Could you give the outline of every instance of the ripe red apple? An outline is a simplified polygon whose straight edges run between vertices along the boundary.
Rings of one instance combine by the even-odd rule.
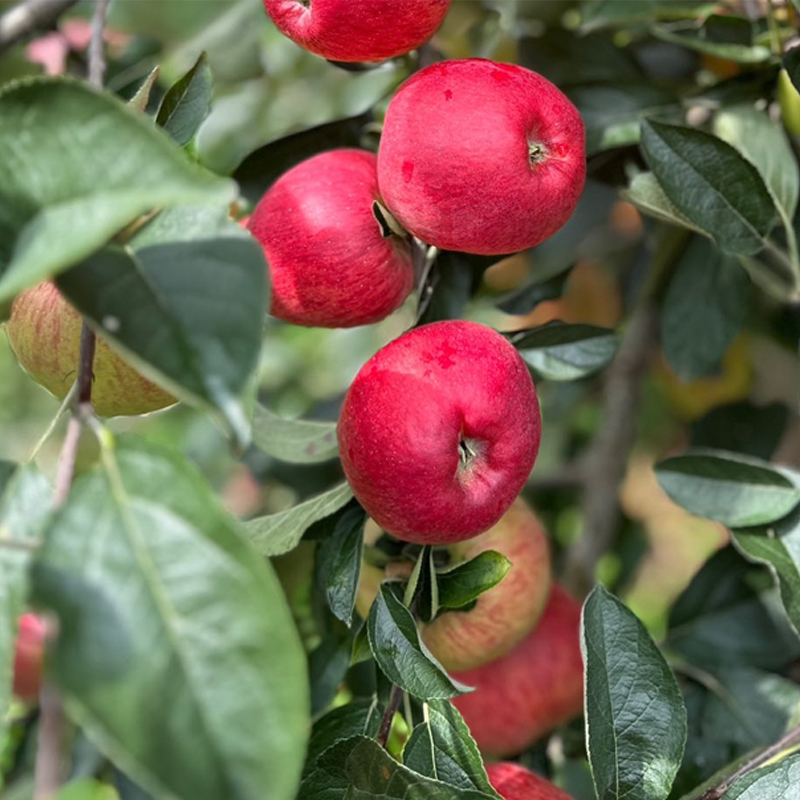
[[[551,575],[548,540],[541,523],[525,501],[519,498],[496,525],[483,534],[448,546],[449,567],[455,567],[485,551],[494,550],[506,556],[512,565],[500,583],[480,596],[473,608],[468,611],[445,612],[424,628],[422,633],[425,644],[441,664],[450,671],[471,669],[496,659],[510,651],[523,640],[539,621],[550,593]],[[356,605],[359,614],[366,619],[385,571],[364,563]],[[365,538],[372,532],[366,531]]]
[[[388,107],[380,147],[378,167],[380,190],[393,216],[419,239],[441,248],[485,255],[506,254],[533,247],[555,233],[569,218],[577,203],[585,181],[585,141],[583,123],[576,108],[559,89],[543,77],[519,66],[478,59],[439,62],[417,73],[400,88]]]
[[[23,368],[38,382],[58,398],[64,398],[76,380],[79,358],[82,319],[78,312],[65,300],[53,283],[46,282],[21,293],[14,301],[6,329],[10,344]],[[175,398],[139,374],[99,336],[94,364],[92,404],[100,416],[140,415],[166,407],[176,402]]]
[[[407,53],[421,45],[433,35],[445,17],[452,0],[265,0],[266,11],[282,33],[307,50],[332,61],[349,62],[378,62]]]
[[[522,358],[503,336],[485,326],[467,321],[446,321],[415,328],[384,347],[363,366],[345,397],[337,431],[343,468],[356,498],[383,530],[402,540],[423,544],[447,544],[474,537],[496,524],[521,491],[533,467],[541,438],[541,419],[535,387]]]
[[[22,700],[31,703],[37,700],[41,688],[45,645],[46,629],[43,621],[37,615],[29,613],[22,616],[19,620],[19,629],[15,645],[13,672],[13,694]]]
[[[497,763],[486,766],[490,783],[505,800],[572,800],[570,796],[549,781],[535,774],[515,763]]]
[[[410,243],[394,235],[385,236],[373,208],[379,198],[375,156],[367,151],[343,149],[327,152],[308,159],[284,174],[262,198],[249,220],[248,227],[262,245],[270,268],[273,288],[271,313],[282,320],[299,325],[326,327],[349,327],[377,322],[398,308],[414,287],[414,270]]]
[[[552,729],[568,721],[581,712],[583,699],[583,669],[580,645],[580,605],[559,586],[555,585],[541,620],[535,629],[519,646],[504,657],[476,669],[453,674],[456,679],[474,688],[473,692],[452,700],[464,718],[481,750],[494,757],[507,757],[523,751]]]

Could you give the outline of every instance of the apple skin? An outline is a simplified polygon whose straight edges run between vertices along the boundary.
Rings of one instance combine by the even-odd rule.
[[[586,171],[584,126],[577,109],[558,88],[538,74],[519,66],[480,59],[439,62],[418,72],[401,87],[388,106],[381,140],[378,164],[379,184],[388,209],[405,228],[423,241],[440,248],[484,255],[507,254],[533,247],[555,233],[571,216],[583,189]]]
[[[15,644],[13,671],[13,694],[20,699],[31,704],[37,701],[41,687],[45,646],[46,630],[44,622],[35,614],[30,613],[22,616],[19,620],[19,629]]]
[[[541,417],[535,387],[523,359],[506,339],[487,326],[465,321],[446,321],[415,328],[384,347],[364,365],[346,394],[337,429],[342,466],[355,496],[381,529],[406,542],[443,545],[474,537],[496,524],[520,493],[534,465],[541,437]]]
[[[75,382],[79,360],[82,317],[64,298],[52,282],[46,282],[20,293],[14,301],[6,329],[10,344],[20,364],[30,376],[58,398],[63,399]],[[138,373],[98,335],[94,366],[94,378],[92,392],[92,405],[99,416],[119,416],[140,415],[164,408],[175,403],[176,399]]]
[[[506,800],[573,800],[570,796],[549,781],[531,772],[518,764],[505,762],[487,765],[487,771],[490,782],[497,792]]]
[[[328,60],[343,62],[377,62],[405,54],[418,47],[430,38],[439,27],[447,13],[452,0],[331,0],[264,0],[266,11],[281,32],[300,46]]]
[[[394,235],[385,238],[373,210],[374,203],[379,200],[375,155],[366,151],[341,148],[314,156],[285,173],[262,198],[248,222],[248,228],[261,244],[269,265],[273,289],[271,313],[282,320],[298,325],[335,328],[363,325],[381,321],[401,305],[414,287],[415,277],[410,243]]]
[[[498,758],[512,756],[526,749],[551,730],[578,715],[583,708],[583,669],[580,642],[581,606],[556,583],[552,590],[547,607],[538,625],[520,645],[502,658],[473,670],[456,673],[452,676],[464,684],[476,688],[474,692],[456,698],[452,701],[464,718],[479,747],[485,754]]]

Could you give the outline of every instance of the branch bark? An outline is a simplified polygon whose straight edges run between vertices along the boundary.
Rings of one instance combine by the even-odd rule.
[[[78,2],[78,0],[26,0],[8,11],[0,20],[0,54],[29,35],[39,30],[47,30],[52,28],[63,14]]]

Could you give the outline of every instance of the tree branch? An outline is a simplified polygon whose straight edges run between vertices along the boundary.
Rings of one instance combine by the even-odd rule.
[[[0,18],[0,54],[27,36],[39,30],[48,30],[52,28],[63,14],[78,2],[78,0],[25,0],[10,10]]]
[[[395,685],[392,688],[387,708],[382,718],[380,726],[376,740],[382,747],[386,748],[395,714],[398,712],[403,698],[404,692],[399,686]]]

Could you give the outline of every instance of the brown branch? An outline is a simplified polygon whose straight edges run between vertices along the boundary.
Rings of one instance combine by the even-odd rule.
[[[404,692],[399,686],[395,685],[392,688],[387,708],[382,718],[379,730],[376,738],[381,747],[386,748],[395,714],[398,712],[403,698]]]
[[[60,17],[73,6],[77,4],[78,0],[25,0],[10,10],[0,18],[0,54],[29,35],[40,30],[48,30],[54,27]]]

